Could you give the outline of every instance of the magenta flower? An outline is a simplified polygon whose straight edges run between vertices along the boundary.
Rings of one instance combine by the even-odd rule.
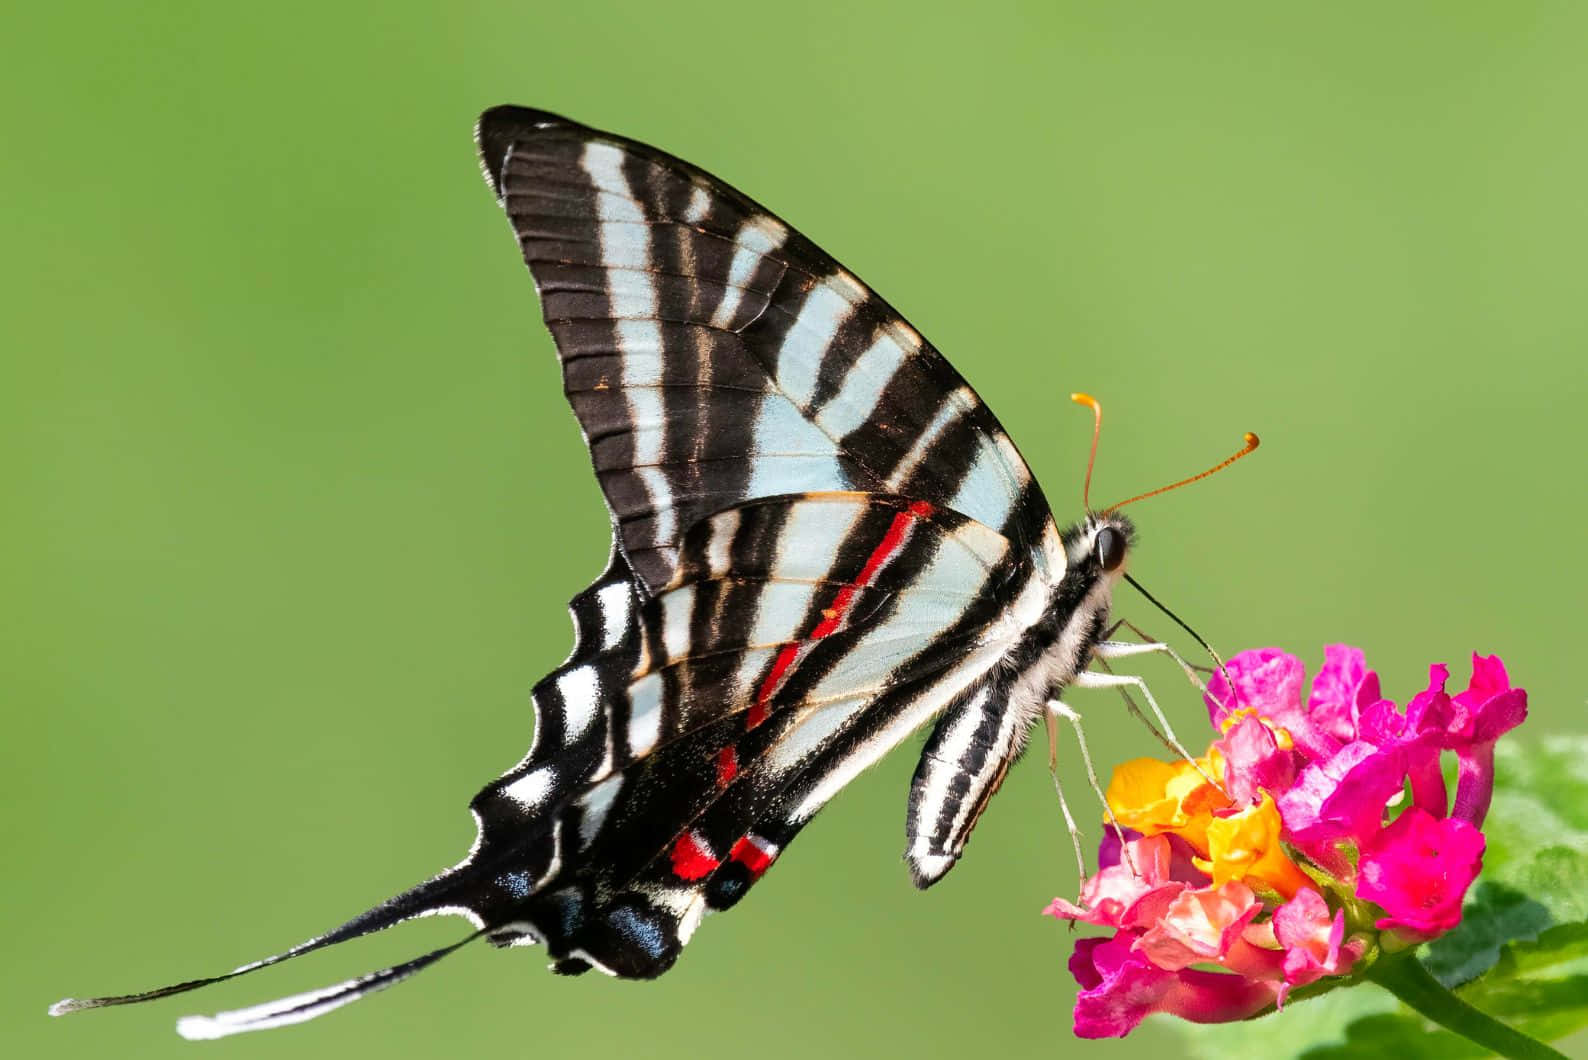
[[[1307,765],[1293,786],[1277,796],[1278,806],[1290,839],[1316,860],[1336,864],[1341,841],[1358,846],[1381,827],[1383,811],[1390,797],[1401,790],[1406,777],[1406,755],[1399,747],[1381,748],[1362,740],[1352,740],[1324,761]]]
[[[1222,740],[1215,741],[1212,747],[1225,757],[1224,791],[1236,805],[1250,805],[1259,801],[1261,791],[1285,791],[1295,781],[1301,755],[1294,750],[1281,746],[1275,730],[1255,715],[1246,715],[1230,727]]]
[[[1292,990],[1323,990],[1361,977],[1388,955],[1445,933],[1460,922],[1463,899],[1483,864],[1482,823],[1493,791],[1495,742],[1526,717],[1526,693],[1512,687],[1500,659],[1475,655],[1468,689],[1453,697],[1446,693],[1447,668],[1431,666],[1429,685],[1401,709],[1382,696],[1379,681],[1358,649],[1333,644],[1309,690],[1302,661],[1275,648],[1240,653],[1209,682],[1205,700],[1218,737],[1196,767],[1140,759],[1118,766],[1108,796],[1111,814],[1143,830],[1118,837],[1108,829],[1099,852],[1099,869],[1074,903],[1056,897],[1045,913],[1113,930],[1112,937],[1078,940],[1069,966],[1081,988],[1075,1011],[1075,1032],[1082,1037],[1123,1036],[1154,1011],[1204,1023],[1240,1019],[1283,1005]],[[1452,808],[1439,760],[1447,751],[1456,755],[1459,778]],[[1409,784],[1413,798],[1403,808],[1399,797]]]
[[[1466,691],[1454,697],[1455,716],[1449,729],[1451,739],[1447,745],[1456,751],[1459,765],[1458,784],[1453,815],[1481,827],[1492,797],[1494,774],[1494,746],[1498,738],[1524,721],[1527,714],[1527,698],[1524,690],[1511,688],[1505,667],[1497,656],[1482,657],[1474,653],[1472,678]]]
[[[1402,944],[1424,942],[1447,932],[1460,922],[1462,899],[1481,868],[1485,841],[1477,826],[1455,817],[1440,819],[1415,806],[1408,809],[1362,847],[1356,895],[1381,906],[1387,915],[1375,920],[1375,927],[1394,934]]]
[[[1111,939],[1093,938],[1078,940],[1068,967],[1082,988],[1074,1013],[1074,1032],[1082,1038],[1123,1037],[1147,1016],[1156,1012],[1166,1012],[1192,1022],[1213,1023],[1244,1019],[1261,1011],[1275,1000],[1276,992],[1269,983],[1246,979],[1237,975],[1191,969],[1171,971],[1160,968],[1135,950],[1128,933],[1123,932]]]

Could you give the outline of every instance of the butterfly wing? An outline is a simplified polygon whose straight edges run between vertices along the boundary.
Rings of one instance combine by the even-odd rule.
[[[1050,516],[1024,461],[992,414],[942,356],[890,306],[809,240],[738,191],[691,165],[648,146],[535,110],[500,106],[484,113],[476,130],[484,171],[508,215],[535,281],[562,365],[566,392],[583,429],[624,552],[642,588],[652,592],[671,578],[680,537],[699,519],[753,497],[850,489],[903,495],[958,511],[1025,545],[1038,541]]]
[[[592,657],[578,653],[536,692],[538,709],[561,714],[560,733],[578,735],[559,746],[539,741],[529,757],[474,800],[482,834],[474,861],[504,866],[495,876],[473,872],[451,899],[469,905],[486,924],[508,925],[497,941],[543,940],[564,971],[591,964],[624,976],[654,976],[669,967],[703,912],[734,905],[817,810],[848,780],[929,719],[956,704],[999,694],[1012,678],[998,668],[1024,632],[1006,617],[1028,564],[1006,538],[972,519],[918,500],[860,493],[824,493],[757,499],[700,521],[680,543],[673,580],[653,599],[638,604],[624,642]]]
[[[225,975],[123,997],[61,1002],[58,1012],[151,999],[229,978],[421,915],[457,912],[498,945],[543,941],[563,972],[595,966],[621,976],[652,977],[670,967],[704,911],[734,905],[810,818],[852,777],[933,717],[939,717],[911,791],[907,860],[919,886],[947,872],[1034,720],[1041,654],[1053,640],[1051,592],[1065,570],[1064,550],[1036,483],[996,419],[940,354],[882,300],[803,236],[723,182],[658,150],[538,111],[501,106],[483,114],[476,133],[486,175],[512,221],[557,347],[565,385],[613,518],[614,546],[606,572],[573,600],[574,652],[534,690],[536,729],[530,754],[472,801],[480,838],[463,862],[318,938]],[[339,986],[180,1025],[186,1035],[208,1037],[302,1021],[408,977],[456,946]]]

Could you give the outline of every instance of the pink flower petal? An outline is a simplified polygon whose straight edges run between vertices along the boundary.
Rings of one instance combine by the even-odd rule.
[[[1472,676],[1467,690],[1457,697],[1458,702],[1481,702],[1511,689],[1507,671],[1502,661],[1497,655],[1483,656],[1473,653],[1472,660]]]
[[[1263,789],[1274,795],[1289,788],[1297,775],[1297,755],[1292,751],[1280,747],[1271,728],[1257,717],[1248,715],[1228,730],[1223,739],[1212,744],[1223,756],[1225,761],[1225,792],[1238,807],[1256,803]]]
[[[1392,795],[1401,790],[1406,771],[1406,754],[1398,749],[1384,750],[1360,739],[1345,746],[1323,763],[1307,765],[1295,785],[1276,800],[1289,838],[1308,851],[1340,839],[1351,839],[1359,845],[1379,831],[1385,806]]]
[[[1169,836],[1161,835],[1127,841],[1129,860],[1117,857],[1086,881],[1078,904],[1056,897],[1043,912],[1057,918],[1117,928],[1138,926],[1154,922],[1187,885],[1170,877],[1176,871],[1178,856]]]
[[[1447,731],[1456,712],[1451,699],[1444,690],[1448,680],[1448,668],[1443,664],[1432,664],[1429,669],[1429,682],[1424,691],[1419,693],[1409,702],[1405,713],[1406,723],[1410,732]]]
[[[1314,680],[1307,704],[1308,713],[1318,728],[1342,744],[1357,738],[1357,718],[1361,708],[1380,699],[1378,674],[1366,668],[1364,653],[1358,648],[1341,644],[1332,644],[1325,647],[1325,662]]]
[[[1133,949],[1133,934],[1124,931],[1110,939],[1078,939],[1068,967],[1082,988],[1074,1012],[1074,1033],[1081,1038],[1123,1037],[1153,1012],[1166,1012],[1194,1022],[1213,1023],[1245,1019],[1275,1002],[1279,984],[1247,979],[1237,975],[1186,969],[1171,971],[1159,968]]]
[[[1425,941],[1441,935],[1459,923],[1464,895],[1481,868],[1485,839],[1474,825],[1458,818],[1438,818],[1413,806],[1362,846],[1356,895],[1381,906],[1388,915],[1376,921],[1376,926],[1409,942]]]
[[[1412,699],[1403,715],[1390,700],[1380,700],[1362,709],[1359,719],[1359,737],[1385,751],[1398,748],[1404,752],[1415,805],[1436,816],[1445,816],[1447,793],[1439,759],[1440,750],[1447,741],[1447,730],[1453,709],[1450,698],[1443,691],[1448,672],[1441,664],[1430,667],[1430,681],[1427,688]]]
[[[1223,719],[1236,710],[1249,708],[1269,717],[1300,710],[1301,691],[1305,678],[1305,668],[1300,659],[1277,648],[1246,650],[1234,656],[1209,680],[1207,693],[1204,697],[1214,726],[1221,728]],[[1234,682],[1233,693],[1226,675]]]
[[[1262,909],[1251,889],[1237,881],[1229,881],[1218,887],[1182,891],[1146,930],[1136,947],[1159,967],[1175,970],[1200,962],[1217,962],[1223,959],[1244,929]]]
[[[1523,722],[1528,714],[1526,690],[1511,688],[1503,662],[1496,656],[1480,656],[1475,653],[1472,660],[1473,672],[1468,689],[1452,699],[1454,716],[1449,725],[1446,745],[1456,751],[1459,763],[1458,784],[1452,815],[1480,827],[1485,817],[1492,797],[1494,779],[1493,746],[1499,738]]]
[[[1342,952],[1341,945],[1344,934],[1344,911],[1340,910],[1331,917],[1326,902],[1316,891],[1304,890],[1275,912],[1273,922],[1276,939],[1285,951],[1283,969],[1285,986],[1281,990],[1280,1004],[1290,989],[1310,983],[1328,975],[1344,974],[1355,960],[1355,954]]]

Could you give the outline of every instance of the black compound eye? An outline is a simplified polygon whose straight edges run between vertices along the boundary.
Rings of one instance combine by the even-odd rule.
[[[1111,573],[1117,570],[1124,561],[1127,544],[1125,536],[1122,532],[1111,526],[1105,526],[1098,533],[1094,542],[1095,557],[1103,571]]]

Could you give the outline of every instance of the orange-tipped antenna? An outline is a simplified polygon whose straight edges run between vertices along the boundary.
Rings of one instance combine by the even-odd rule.
[[[1159,495],[1205,478],[1229,466],[1258,448],[1260,443],[1257,434],[1247,432],[1244,436],[1243,448],[1221,462],[1197,474],[1173,483],[1132,497],[1124,501],[1109,506],[1108,511],[1113,511],[1140,500]]]
[[[1083,488],[1083,509],[1090,512],[1089,497],[1089,490],[1100,434],[1102,413],[1100,403],[1093,397],[1087,394],[1077,392],[1070,395],[1071,401],[1090,408],[1094,415],[1094,428]]]

